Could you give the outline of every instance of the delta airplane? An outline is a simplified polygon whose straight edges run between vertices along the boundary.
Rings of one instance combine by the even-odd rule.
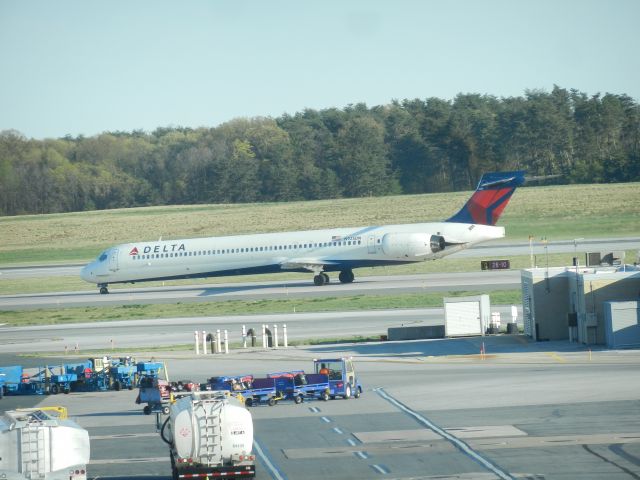
[[[145,242],[122,244],[109,248],[81,270],[81,279],[96,284],[102,294],[108,293],[108,284],[281,272],[285,271],[312,272],[315,285],[321,286],[329,282],[328,272],[339,272],[339,281],[343,283],[354,282],[354,268],[404,264],[438,259],[478,243],[505,237],[504,227],[494,226],[516,188],[525,182],[524,171],[485,173],[472,196],[458,213],[443,222],[340,228],[317,230]]]

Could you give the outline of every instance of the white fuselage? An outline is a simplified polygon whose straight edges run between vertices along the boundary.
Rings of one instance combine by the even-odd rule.
[[[437,259],[477,243],[504,237],[504,227],[446,222],[433,223],[407,224],[243,235],[144,242],[123,244],[107,249],[95,260],[82,269],[81,276],[85,281],[101,284],[202,277],[265,273],[284,271],[311,271],[316,273],[331,271],[349,271],[353,268],[397,264]]]

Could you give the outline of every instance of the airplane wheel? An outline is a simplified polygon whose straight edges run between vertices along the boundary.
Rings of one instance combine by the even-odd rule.
[[[323,275],[321,274],[314,276],[314,284],[317,286],[321,286],[325,284],[325,279]]]
[[[352,283],[355,277],[352,271],[353,270],[342,270],[339,275],[339,279],[341,283]]]
[[[330,283],[330,278],[327,273],[323,273],[325,272],[321,273],[321,275],[322,275],[324,279],[326,284]]]
[[[102,286],[104,287],[100,287],[100,294],[108,294],[109,292],[107,288],[107,287]]]

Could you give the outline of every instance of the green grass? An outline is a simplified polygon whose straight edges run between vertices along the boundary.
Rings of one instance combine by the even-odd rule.
[[[68,351],[65,355],[74,356],[79,355],[83,357],[95,357],[107,355],[135,355],[159,352],[166,355],[172,352],[194,352],[194,347],[193,343],[187,344],[179,344],[159,346],[154,345],[150,346],[141,346],[122,348],[117,347],[100,349],[90,349],[78,351],[72,350]],[[288,340],[288,347],[293,347],[309,345],[329,345],[351,343],[363,343],[368,342],[381,341],[381,337],[386,334],[382,333],[378,335],[363,336],[359,335],[341,337],[302,339]],[[32,358],[47,357],[51,357],[51,352],[32,352],[18,354],[18,356]],[[238,342],[229,342],[229,350],[237,350],[243,348],[242,343]]]
[[[105,247],[120,243],[145,241],[161,238],[168,239],[338,227],[440,221],[455,213],[468,199],[470,192],[329,200],[305,202],[223,205],[206,205],[139,208],[60,214],[0,217],[0,265],[83,262],[95,257]],[[519,188],[499,223],[507,228],[507,240],[526,240],[531,234],[536,238],[546,237],[550,240],[586,238],[637,236],[640,218],[640,183],[581,185]]]
[[[452,291],[433,294],[412,293],[399,295],[360,295],[340,297],[329,297],[306,299],[266,300],[253,301],[237,300],[231,301],[142,305],[138,304],[100,307],[83,307],[10,311],[0,311],[0,323],[17,326],[59,324],[162,318],[214,316],[285,313],[300,313],[326,311],[347,311],[389,309],[401,309],[441,307],[444,296],[464,296],[481,294],[474,291]],[[521,304],[521,290],[491,291],[490,296],[491,304]]]

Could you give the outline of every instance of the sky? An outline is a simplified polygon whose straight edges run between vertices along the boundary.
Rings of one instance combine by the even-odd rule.
[[[640,101],[640,0],[317,0],[192,0],[188,1],[134,0],[89,1],[85,0],[0,0],[0,130],[16,130],[29,138],[39,139],[81,135],[92,136],[108,131],[152,131],[159,127],[213,127],[238,117],[277,117],[310,109],[341,108],[364,101],[369,107],[406,99],[437,97],[450,100],[460,93],[478,93],[501,97],[523,96],[526,90],[552,90],[554,85],[594,95],[600,93],[626,94]]]

